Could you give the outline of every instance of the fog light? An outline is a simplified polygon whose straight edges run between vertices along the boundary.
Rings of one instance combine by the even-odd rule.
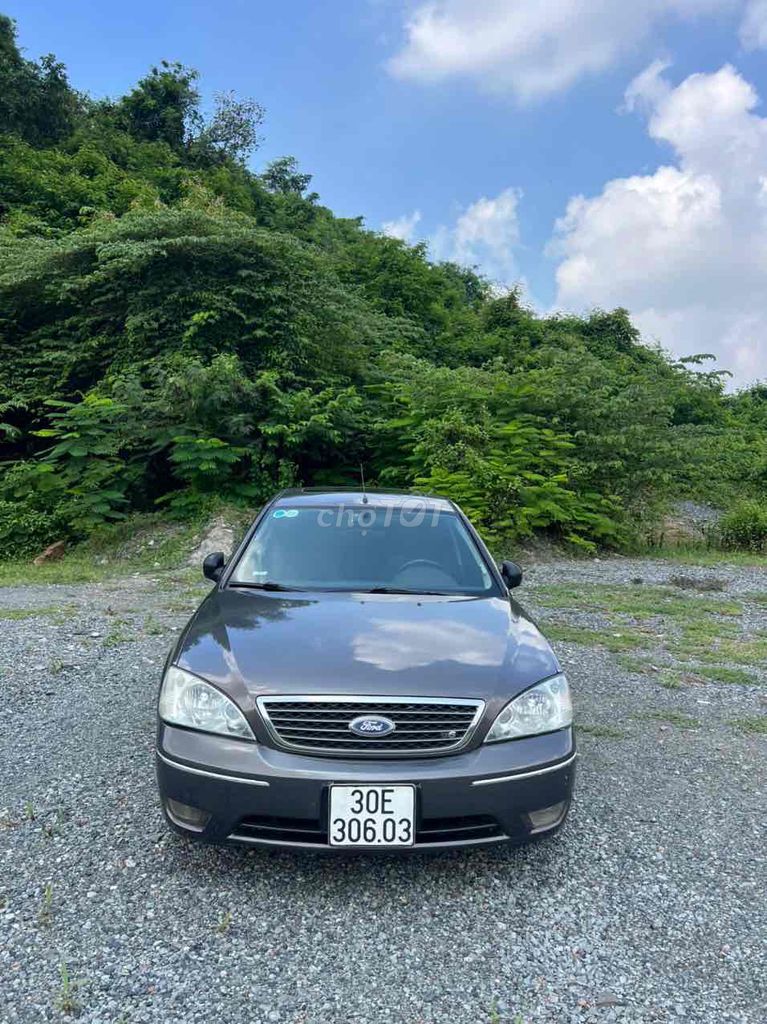
[[[170,799],[166,799],[166,809],[169,816],[175,824],[193,831],[202,831],[210,820],[211,814],[198,808]]]
[[[562,801],[551,806],[534,811],[528,812],[528,817],[530,821],[533,832],[540,831],[552,827],[557,824],[563,815],[566,802]]]

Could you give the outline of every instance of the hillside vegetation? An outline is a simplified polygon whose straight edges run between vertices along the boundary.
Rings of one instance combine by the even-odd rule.
[[[253,506],[282,485],[356,484],[362,463],[369,483],[436,490],[456,498],[491,539],[513,541],[541,532],[579,547],[624,546],[651,535],[670,501],[690,497],[726,508],[746,524],[729,539],[759,549],[767,538],[767,386],[726,395],[724,374],[700,357],[678,362],[642,343],[625,310],[540,318],[521,304],[517,292],[499,295],[478,274],[454,265],[431,263],[424,245],[410,246],[366,229],[361,219],[338,219],[310,192],[311,180],[289,156],[256,173],[246,163],[257,148],[263,112],[257,103],[222,94],[211,113],[202,113],[194,71],[162,63],[120,99],[98,100],[76,93],[53,56],[31,61],[18,52],[13,22],[2,17],[0,31],[0,556],[19,555],[60,537],[83,538],[105,522],[163,508],[169,517],[194,516],[220,498]]]

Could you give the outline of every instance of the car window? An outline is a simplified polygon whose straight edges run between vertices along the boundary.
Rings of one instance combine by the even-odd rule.
[[[276,583],[299,589],[367,590],[381,588],[418,592],[484,594],[498,590],[483,557],[460,517],[451,512],[404,506],[400,507],[368,505],[364,507],[281,505],[265,514],[229,581],[242,584]]]

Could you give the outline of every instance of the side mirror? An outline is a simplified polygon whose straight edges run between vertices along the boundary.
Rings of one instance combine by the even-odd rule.
[[[501,563],[500,572],[509,590],[517,588],[522,583],[523,575],[520,566],[516,563],[507,559]]]
[[[220,578],[226,561],[224,553],[219,551],[207,555],[203,561],[203,574],[205,578],[217,582]]]

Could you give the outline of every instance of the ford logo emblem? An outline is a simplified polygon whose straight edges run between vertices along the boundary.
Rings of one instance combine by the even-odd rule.
[[[396,729],[395,723],[390,719],[382,716],[374,715],[366,715],[357,717],[350,722],[348,727],[350,731],[359,736],[366,737],[382,737],[388,735]]]

